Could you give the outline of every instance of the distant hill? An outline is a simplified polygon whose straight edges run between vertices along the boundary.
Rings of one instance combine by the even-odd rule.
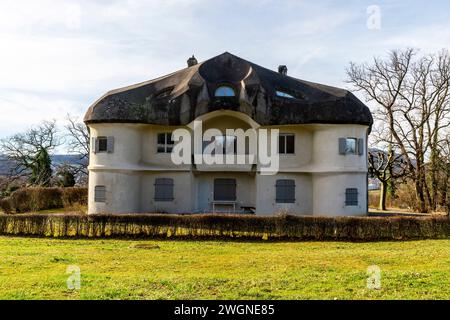
[[[51,155],[52,161],[53,168],[60,165],[63,164],[70,164],[74,165],[77,164],[86,163],[87,160],[80,160],[80,156],[78,155],[53,155],[52,157]],[[12,162],[6,159],[5,155],[0,155],[0,175],[8,175],[13,166]]]
[[[85,164],[87,160],[86,159],[82,160],[80,160],[80,155],[54,155],[50,158],[52,158],[52,164],[55,166],[66,163],[69,164],[81,164],[81,163]]]
[[[12,168],[12,163],[5,158],[4,156],[0,155],[0,176],[3,175],[5,175],[9,173],[11,166]]]

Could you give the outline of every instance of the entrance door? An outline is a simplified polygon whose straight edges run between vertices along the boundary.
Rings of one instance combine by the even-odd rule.
[[[211,205],[212,197],[211,182],[206,179],[202,177],[198,177],[198,182],[197,205],[197,210],[201,212],[210,212],[212,208]]]

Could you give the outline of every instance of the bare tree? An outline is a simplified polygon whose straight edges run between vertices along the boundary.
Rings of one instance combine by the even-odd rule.
[[[80,174],[84,176],[88,176],[88,171],[87,167],[89,162],[90,144],[90,137],[89,132],[86,125],[75,117],[68,115],[67,118],[68,123],[65,127],[67,131],[67,144],[69,153],[74,154],[79,156],[77,163],[72,165],[75,176]]]
[[[450,96],[449,92],[450,86],[450,56],[448,51],[443,50],[437,55],[431,56],[429,60],[432,64],[429,79],[422,86],[422,95],[424,98],[422,103],[433,104],[428,107],[431,113],[426,125],[427,129],[428,142],[430,150],[430,161],[429,168],[431,184],[431,190],[427,190],[428,201],[432,210],[436,210],[438,204],[445,205],[444,201],[439,201],[439,188],[442,191],[447,189],[448,179],[445,179],[448,169],[447,163],[448,145],[447,135],[450,124]],[[442,183],[446,184],[440,187]],[[438,180],[444,179],[442,182]],[[441,172],[444,172],[443,177]]]
[[[367,101],[375,102],[378,107],[374,114],[378,122],[384,122],[391,138],[386,141],[394,152],[398,151],[406,162],[409,173],[415,184],[417,203],[417,209],[423,212],[428,211],[428,207],[435,208],[435,191],[438,185],[432,186],[432,193],[427,183],[427,174],[426,169],[429,156],[437,158],[438,144],[440,143],[444,126],[448,124],[448,95],[450,72],[448,66],[449,62],[447,50],[437,54],[416,58],[417,52],[411,48],[404,51],[391,51],[387,59],[375,58],[372,64],[366,64],[358,65],[351,63],[347,71],[349,82],[366,96]],[[437,164],[430,165],[437,169]]]
[[[51,161],[50,156],[54,149],[62,143],[57,134],[56,121],[44,121],[39,125],[31,128],[24,133],[20,133],[8,138],[0,140],[0,150],[12,164],[10,175],[11,179],[18,179],[22,177],[26,178],[30,184],[37,185],[49,185],[51,178]]]
[[[448,200],[449,191],[450,175],[450,134],[447,134],[446,138],[439,147],[441,151],[438,158],[437,163],[437,172],[436,177],[437,182],[434,182],[439,190],[438,195],[439,197],[438,202],[440,207],[449,211],[450,207]]]
[[[380,195],[379,210],[386,210],[387,189],[390,182],[397,180],[406,176],[408,172],[407,164],[402,155],[400,154],[396,154],[391,150],[385,151],[377,149],[373,149],[368,151],[369,174],[377,178],[381,184]]]

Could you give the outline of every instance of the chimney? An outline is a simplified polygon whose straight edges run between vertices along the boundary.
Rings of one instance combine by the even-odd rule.
[[[287,72],[288,70],[286,65],[280,65],[278,68],[278,72],[282,75],[287,75]]]
[[[198,62],[194,55],[188,59],[187,62],[188,67],[191,67],[198,64]]]

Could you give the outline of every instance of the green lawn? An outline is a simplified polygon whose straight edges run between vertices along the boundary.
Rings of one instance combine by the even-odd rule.
[[[373,299],[450,299],[450,240],[430,241],[363,243],[309,242],[297,243],[276,243],[175,241],[73,240],[15,238],[0,237],[0,299]],[[367,269],[369,265],[378,265],[382,270],[381,290],[366,289]],[[81,270],[81,289],[77,291],[67,289],[66,280],[69,276],[66,272],[68,265],[77,265]]]

